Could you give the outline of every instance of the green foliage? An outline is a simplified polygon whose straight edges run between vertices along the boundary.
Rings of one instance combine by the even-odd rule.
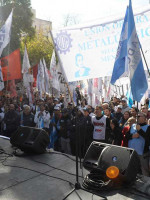
[[[0,3],[0,22],[4,24],[12,9],[13,8],[14,8],[12,24],[11,39],[10,44],[8,44],[8,45],[3,52],[3,56],[7,55],[18,48],[20,48],[20,44],[22,33],[26,33],[29,37],[33,37],[35,33],[35,29],[32,26],[32,20],[33,14],[31,10],[31,1],[29,0],[1,0]]]
[[[52,54],[53,50],[53,45],[47,37],[43,36],[43,34],[42,32],[34,35],[36,36],[32,38],[28,37],[24,38],[23,39],[21,43],[21,53],[23,56],[24,52],[24,47],[26,42],[27,51],[28,53],[31,66],[35,65],[35,64],[39,63],[40,59],[42,59],[44,58],[48,67],[49,67]]]

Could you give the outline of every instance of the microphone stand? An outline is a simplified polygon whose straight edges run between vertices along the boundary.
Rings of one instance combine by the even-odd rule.
[[[76,145],[76,180],[74,188],[61,200],[64,200],[68,198],[66,197],[69,197],[74,191],[81,190],[91,193],[98,196],[102,197],[102,198],[107,200],[108,199],[104,196],[101,196],[101,195],[95,192],[85,189],[83,187],[82,188],[80,183],[79,180],[79,172],[78,168],[79,160],[79,144],[78,146],[79,142],[80,126],[79,124],[79,132],[77,128],[77,123],[75,123],[76,125],[76,138],[75,136],[76,141],[75,139]],[[81,200],[80,196],[78,194],[79,199]]]

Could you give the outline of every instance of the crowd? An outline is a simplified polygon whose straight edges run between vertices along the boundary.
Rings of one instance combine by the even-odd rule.
[[[149,158],[150,136],[150,110],[148,107],[148,102],[143,105],[139,111],[134,105],[130,108],[127,104],[126,98],[121,98],[113,97],[110,102],[103,102],[94,108],[90,105],[87,104],[87,100],[84,97],[76,107],[71,101],[64,108],[64,100],[62,94],[60,98],[56,98],[48,96],[40,100],[36,95],[34,105],[29,107],[28,98],[22,98],[24,99],[5,97],[7,96],[1,96],[0,103],[0,125],[1,135],[9,137],[16,131],[19,126],[25,126],[41,128],[45,130],[49,136],[50,142],[46,150],[50,152],[54,150],[63,152],[68,154],[75,155],[76,153],[76,139],[79,147],[79,154],[80,158],[83,158],[88,148],[92,141],[96,141],[135,149],[139,156],[141,162],[142,172],[144,175],[149,176]],[[78,133],[78,137],[76,137],[76,133]]]

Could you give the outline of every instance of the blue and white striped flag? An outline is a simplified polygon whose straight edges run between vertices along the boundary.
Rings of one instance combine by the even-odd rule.
[[[134,19],[131,2],[131,0],[129,1],[128,16],[128,35],[127,48],[128,66],[130,82],[132,95],[133,95],[133,100],[135,100],[138,102],[140,102],[143,96],[148,88],[148,85],[144,69],[141,56],[140,50],[140,46],[139,41],[136,30]]]
[[[128,106],[131,108],[133,104],[133,96],[131,90],[131,89],[130,87],[126,94]]]
[[[112,75],[111,80],[111,84],[113,84],[117,81],[116,80],[120,78],[126,70],[127,62],[127,41],[128,25],[128,7],[127,7],[123,25],[122,29],[119,43],[118,47],[115,61]]]

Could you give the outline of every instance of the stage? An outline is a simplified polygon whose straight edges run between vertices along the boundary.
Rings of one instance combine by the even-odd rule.
[[[75,157],[63,154],[59,152],[55,152],[42,154],[38,155],[28,155],[24,154],[20,151],[17,152],[17,156],[13,154],[14,150],[10,143],[7,139],[0,138],[1,155],[0,170],[0,200],[62,200],[74,187],[76,180],[76,168]],[[136,181],[132,188],[128,189],[123,188],[119,190],[101,192],[101,195],[106,197],[108,199],[120,200],[133,199],[139,200],[144,199],[150,199],[150,178],[144,177],[142,175],[141,179]],[[81,190],[75,190],[66,200],[99,200],[103,198]],[[82,185],[82,175],[85,176],[88,172],[85,170],[82,171],[79,165],[79,180]],[[144,194],[149,194],[149,196],[145,196]]]

